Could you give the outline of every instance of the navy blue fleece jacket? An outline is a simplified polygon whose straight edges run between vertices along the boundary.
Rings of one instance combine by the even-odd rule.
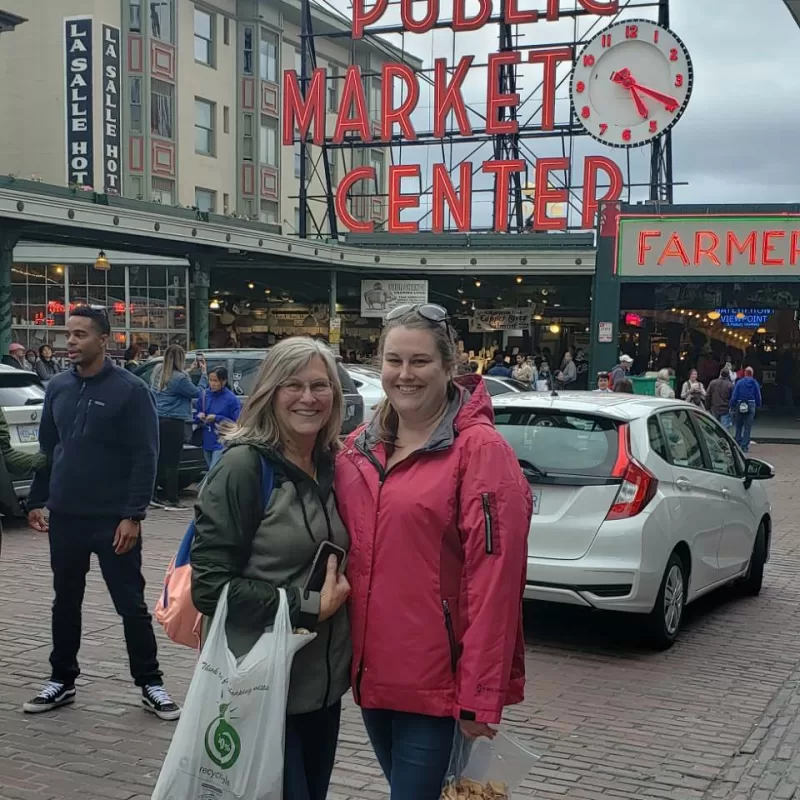
[[[36,473],[27,503],[29,510],[45,507],[57,513],[85,516],[143,519],[152,496],[156,475],[158,452],[158,421],[152,395],[145,383],[133,374],[106,361],[101,371],[93,377],[81,377],[75,369],[54,376],[48,383],[39,434],[40,449],[48,458],[48,467]]]

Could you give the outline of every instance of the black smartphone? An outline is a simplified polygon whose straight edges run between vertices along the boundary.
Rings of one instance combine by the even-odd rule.
[[[315,556],[303,587],[303,592],[307,591],[320,592],[324,586],[329,556],[334,555],[337,559],[339,572],[343,571],[346,560],[346,551],[341,547],[329,541],[324,541],[320,546]]]

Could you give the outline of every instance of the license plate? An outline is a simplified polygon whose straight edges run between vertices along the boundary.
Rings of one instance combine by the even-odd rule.
[[[538,515],[540,512],[541,496],[541,490],[532,490],[533,512],[534,515]]]
[[[20,442],[25,443],[32,443],[38,441],[39,427],[37,426],[19,426],[17,429]]]

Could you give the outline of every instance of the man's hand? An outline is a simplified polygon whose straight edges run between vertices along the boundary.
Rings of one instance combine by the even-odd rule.
[[[29,527],[38,532],[46,533],[49,529],[49,525],[42,509],[36,509],[30,511],[28,514],[28,521]]]
[[[120,522],[116,530],[113,542],[114,551],[118,555],[124,554],[131,550],[136,544],[140,534],[140,523],[129,519],[125,519]]]
[[[459,720],[459,724],[461,731],[468,739],[475,739],[481,737],[485,737],[491,740],[496,736],[497,731],[489,726],[488,724],[465,720]]]

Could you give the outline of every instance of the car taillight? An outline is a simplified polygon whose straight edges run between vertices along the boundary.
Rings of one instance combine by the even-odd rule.
[[[628,518],[638,515],[653,498],[657,490],[658,482],[655,476],[632,457],[630,446],[630,427],[626,424],[621,424],[618,430],[618,453],[616,462],[612,471],[612,477],[622,478],[622,482],[614,501],[606,517],[607,521]]]

